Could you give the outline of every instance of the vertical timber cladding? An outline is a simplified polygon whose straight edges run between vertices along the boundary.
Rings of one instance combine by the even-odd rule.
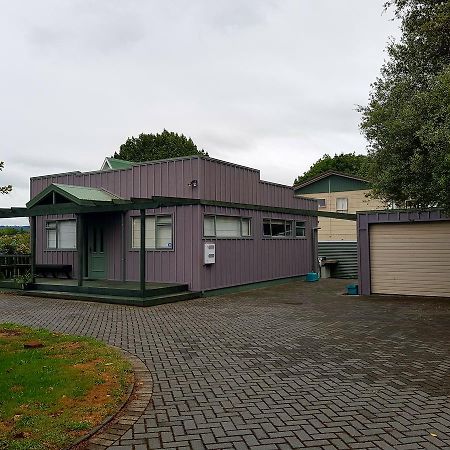
[[[450,221],[435,221],[437,222],[377,224],[373,224],[369,226],[370,244],[371,292],[379,294],[391,294],[450,297]]]
[[[338,264],[332,270],[331,276],[335,278],[340,278],[349,279],[358,277],[357,243],[356,239],[355,241],[319,241],[318,246],[318,256],[337,260]]]

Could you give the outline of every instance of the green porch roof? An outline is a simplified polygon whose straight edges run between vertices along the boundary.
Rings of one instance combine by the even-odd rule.
[[[86,187],[53,183],[38,194],[25,205],[29,208],[44,203],[47,198],[53,194],[57,194],[66,200],[80,205],[86,205],[98,202],[104,203],[105,202],[111,202],[123,199],[100,188]]]

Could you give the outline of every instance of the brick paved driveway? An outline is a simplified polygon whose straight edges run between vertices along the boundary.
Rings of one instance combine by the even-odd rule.
[[[113,448],[156,449],[163,448],[196,449],[289,449],[293,448],[324,449],[417,449],[450,448],[450,302],[436,300],[374,299],[341,296],[345,283],[337,280],[324,280],[319,283],[297,283],[222,297],[195,300],[145,309],[141,308],[70,301],[0,295],[0,321],[12,321],[59,331],[93,336],[132,352],[144,361],[153,374],[155,391],[151,407]]]

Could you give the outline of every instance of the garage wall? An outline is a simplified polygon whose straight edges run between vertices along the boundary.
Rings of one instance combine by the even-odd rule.
[[[434,264],[433,259],[433,249],[437,250],[447,248],[447,229],[450,234],[450,218],[444,215],[442,211],[435,209],[426,211],[405,210],[401,211],[361,212],[357,216],[358,244],[358,272],[360,293],[367,296],[374,292],[410,295],[412,291],[420,295],[442,295],[449,291],[436,270],[430,268],[430,264]],[[393,229],[392,224],[404,226],[419,226],[416,233],[413,228]],[[445,265],[447,260],[447,254],[444,250],[437,259]],[[409,279],[416,279],[417,283],[412,288],[408,288]],[[450,265],[443,273],[449,275]],[[404,288],[398,288],[404,278]],[[386,233],[385,240],[379,238]],[[398,278],[393,278],[395,270]],[[430,228],[432,224],[438,225],[434,228]],[[409,239],[404,239],[406,232]],[[414,271],[421,274],[412,275]],[[427,270],[429,275],[423,275]],[[383,224],[388,226],[383,229]],[[372,276],[375,270],[375,277]]]

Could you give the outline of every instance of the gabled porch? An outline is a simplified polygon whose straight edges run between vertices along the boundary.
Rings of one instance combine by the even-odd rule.
[[[100,188],[55,184],[51,184],[28,202],[25,208],[12,209],[5,214],[16,217],[23,216],[30,216],[31,234],[31,281],[24,292],[25,295],[64,298],[142,306],[146,306],[198,297],[197,293],[188,291],[189,284],[150,282],[146,278],[146,232],[146,210],[160,207],[165,200],[153,199],[123,199]],[[140,224],[138,234],[140,244],[130,251],[126,233],[126,218],[130,211],[134,211],[131,216]],[[108,273],[108,258],[114,259],[114,273]],[[59,234],[65,221],[65,236]],[[133,273],[126,269],[128,264],[133,264]],[[44,253],[53,256],[43,260]],[[132,252],[132,261],[126,260]],[[57,254],[63,254],[63,261]],[[38,277],[44,273],[46,278]],[[65,257],[70,254],[69,262]],[[64,242],[60,249],[59,242]]]

